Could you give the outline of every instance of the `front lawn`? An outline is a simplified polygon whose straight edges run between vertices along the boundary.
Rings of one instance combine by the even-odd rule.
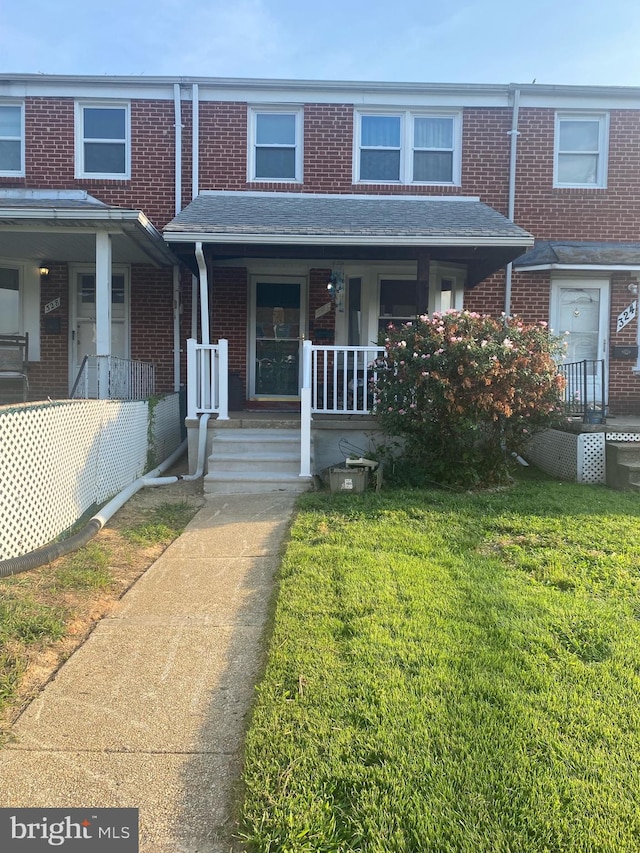
[[[379,853],[623,853],[640,849],[640,496],[547,481],[530,474],[512,490],[471,494],[436,491],[386,491],[359,496],[309,495],[304,498],[285,557],[266,674],[259,691],[247,747],[242,835],[256,851],[375,851]]]

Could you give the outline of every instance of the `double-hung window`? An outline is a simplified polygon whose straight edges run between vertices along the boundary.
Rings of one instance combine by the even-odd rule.
[[[249,116],[249,140],[248,181],[302,182],[302,152],[303,114],[301,110],[251,109]]]
[[[76,107],[76,176],[82,178],[128,179],[130,175],[130,113],[128,104],[86,103],[78,103]]]
[[[360,181],[383,182],[400,182],[402,172],[402,157],[403,115],[360,115],[360,144],[359,177]]]
[[[409,111],[394,113],[356,112],[356,121],[354,169],[355,182],[446,185],[460,185],[461,144],[461,115],[457,113],[426,113]]]
[[[582,187],[589,188],[606,186],[608,128],[608,116],[604,114],[568,114],[557,113],[556,117],[555,136],[555,156],[554,185],[558,187]]]
[[[0,103],[0,176],[24,176],[24,113],[22,104],[10,103]]]

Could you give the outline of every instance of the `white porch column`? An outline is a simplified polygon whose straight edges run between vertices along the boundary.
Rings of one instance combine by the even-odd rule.
[[[96,353],[98,357],[111,355],[111,315],[112,265],[111,234],[99,231],[96,234],[96,302],[95,306],[96,314]],[[109,398],[109,386],[108,377],[109,366],[107,358],[98,358],[98,398],[103,399]]]

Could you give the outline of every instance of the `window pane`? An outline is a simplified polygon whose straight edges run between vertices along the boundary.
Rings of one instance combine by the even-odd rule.
[[[284,149],[276,148],[256,148],[256,178],[295,179],[295,149],[291,148]]]
[[[413,180],[417,182],[426,182],[451,183],[453,179],[452,166],[453,168],[453,156],[451,152],[414,151],[414,169]]]
[[[360,180],[385,181],[399,181],[400,175],[400,151],[395,151],[361,150]]]
[[[5,334],[19,334],[20,314],[19,273],[17,269],[0,268],[0,333]]]
[[[10,106],[0,106],[0,137],[21,137],[21,108]]]
[[[570,184],[595,184],[597,181],[597,155],[581,154],[560,154],[558,160],[558,182]]]
[[[84,171],[87,173],[99,173],[124,175],[126,171],[125,166],[125,147],[123,144],[99,143],[85,143],[85,154]]]
[[[295,129],[296,117],[292,115],[271,114],[257,114],[256,140],[258,145],[266,145],[270,144],[279,145],[295,145]]]
[[[85,139],[112,139],[125,140],[125,109],[99,108],[84,108],[84,135]]]
[[[599,121],[572,121],[560,121],[560,134],[559,147],[561,151],[581,151],[596,152],[599,148]]]
[[[21,145],[20,141],[8,141],[0,140],[0,170],[5,171],[20,171],[21,167]]]
[[[440,148],[453,149],[453,119],[449,118],[438,118],[430,117],[428,118],[415,118],[414,143],[414,148]]]
[[[397,280],[383,279],[380,283],[380,316],[403,318],[415,317],[417,310],[417,282],[413,280]]]
[[[390,147],[400,147],[400,117],[396,116],[362,116],[361,123],[361,146]]]

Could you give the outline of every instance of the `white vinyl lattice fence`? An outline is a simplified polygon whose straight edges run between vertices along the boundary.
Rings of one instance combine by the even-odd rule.
[[[593,484],[606,482],[605,449],[605,436],[604,432],[577,434],[555,430],[545,430],[532,438],[527,447],[525,455],[528,460],[547,473],[562,480]]]
[[[79,520],[87,511],[104,503],[143,474],[147,468],[149,448],[159,463],[180,444],[180,422],[179,399],[177,393],[151,405],[153,415],[149,429],[149,401],[130,402],[99,400],[65,401],[35,404],[0,412],[0,560],[24,554],[53,540]]]

